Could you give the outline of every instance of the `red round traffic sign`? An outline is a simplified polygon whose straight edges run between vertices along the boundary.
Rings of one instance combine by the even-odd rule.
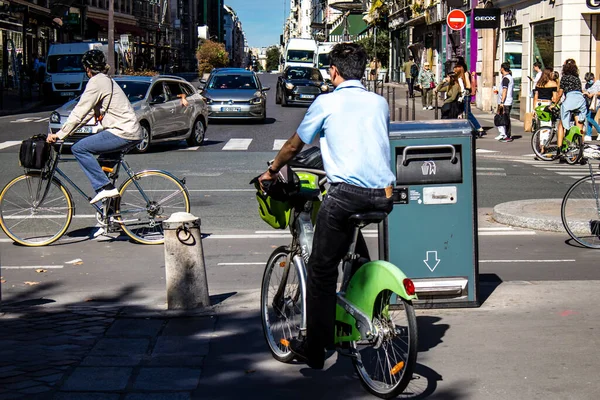
[[[466,14],[462,10],[458,9],[453,9],[448,13],[447,18],[447,24],[451,30],[461,30],[465,28],[467,21]]]

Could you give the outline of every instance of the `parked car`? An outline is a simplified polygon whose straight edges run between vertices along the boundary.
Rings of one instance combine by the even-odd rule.
[[[257,74],[253,71],[247,70],[240,68],[221,68],[213,70],[206,81],[200,81],[205,85],[201,89],[201,93],[208,105],[209,110],[208,117],[212,119],[251,119],[265,121],[267,113],[266,108],[267,92],[271,88],[262,86]]]
[[[302,104],[309,104],[313,102],[316,97],[324,93],[327,93],[331,90],[324,80],[320,72],[317,68],[292,66],[285,69],[278,79],[276,91],[276,104],[286,105],[295,103]]]
[[[139,76],[118,76],[113,79],[123,90],[132,104],[139,121],[143,129],[143,139],[136,147],[137,152],[142,153],[146,152],[151,144],[160,142],[186,139],[189,146],[199,146],[204,140],[207,127],[208,115],[208,108],[202,97],[192,85],[180,77],[164,75],[158,75],[153,77]],[[51,113],[49,124],[50,132],[55,133],[60,129],[79,100],[79,96]],[[83,126],[67,138],[66,145],[71,145],[91,134],[97,133],[99,129],[92,119],[87,125]],[[189,106],[182,106],[179,96],[184,94]]]

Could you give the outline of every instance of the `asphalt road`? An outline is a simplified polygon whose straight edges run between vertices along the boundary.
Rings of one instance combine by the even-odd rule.
[[[185,178],[192,200],[192,213],[201,218],[203,233],[209,235],[203,242],[211,293],[259,288],[263,265],[273,248],[290,240],[280,231],[278,237],[268,237],[271,229],[259,218],[253,191],[248,182],[266,168],[266,162],[274,157],[276,150],[294,131],[306,111],[305,107],[281,107],[274,104],[276,75],[260,75],[263,85],[272,87],[268,100],[268,118],[265,124],[240,122],[209,122],[206,142],[199,149],[188,149],[185,142],[157,145],[144,155],[128,155],[127,160],[134,169],[164,169]],[[478,141],[476,177],[478,190],[480,271],[484,280],[579,280],[600,279],[600,272],[596,266],[596,251],[569,246],[567,234],[554,234],[504,227],[490,220],[489,215],[494,205],[512,200],[561,197],[575,178],[573,173],[560,173],[552,163],[547,166],[533,163],[527,155],[526,144],[512,147],[514,154],[485,152],[487,148],[498,145],[489,136]],[[92,208],[81,198],[76,198],[76,216],[67,235],[57,244],[43,248],[26,248],[15,245],[1,233],[0,238],[1,275],[6,282],[3,286],[3,297],[7,299],[35,288],[40,295],[55,295],[62,292],[79,293],[84,298],[126,290],[131,291],[131,301],[144,301],[133,294],[149,290],[164,295],[164,255],[162,246],[144,246],[130,243],[124,235],[111,238],[89,239],[95,222]],[[20,141],[33,134],[46,132],[48,110],[38,110],[27,114],[0,117],[0,187],[21,172],[17,155]],[[71,178],[85,190],[90,190],[89,184],[75,163],[64,167]],[[226,150],[232,145],[248,144],[240,150]],[[376,238],[370,237],[368,242],[375,250]],[[37,273],[33,267],[40,267],[48,272]],[[32,287],[24,282],[41,282]],[[371,227],[369,237],[376,233]],[[79,258],[82,262],[68,263]]]

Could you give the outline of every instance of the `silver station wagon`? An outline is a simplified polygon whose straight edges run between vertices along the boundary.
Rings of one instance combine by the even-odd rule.
[[[204,141],[208,119],[208,108],[202,97],[194,87],[182,78],[174,76],[159,75],[154,77],[136,76],[117,76],[113,79],[123,90],[132,104],[137,117],[143,129],[143,138],[136,148],[137,152],[142,153],[146,152],[152,143],[181,140],[186,140],[189,146],[199,146]],[[50,131],[55,134],[63,125],[80,98],[76,98],[51,113],[49,124]],[[67,138],[66,145],[73,144],[87,136],[98,132],[99,128],[92,118],[89,125],[83,126]],[[181,98],[184,94],[189,105],[183,107]]]

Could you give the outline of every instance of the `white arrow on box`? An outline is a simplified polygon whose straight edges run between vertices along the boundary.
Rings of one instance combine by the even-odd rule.
[[[427,251],[426,254],[426,259],[422,261],[424,261],[424,262],[430,270],[432,272],[435,270],[438,265],[440,261],[440,259],[438,259],[437,251]],[[435,265],[431,266],[430,263],[433,264],[434,259],[435,261]]]

